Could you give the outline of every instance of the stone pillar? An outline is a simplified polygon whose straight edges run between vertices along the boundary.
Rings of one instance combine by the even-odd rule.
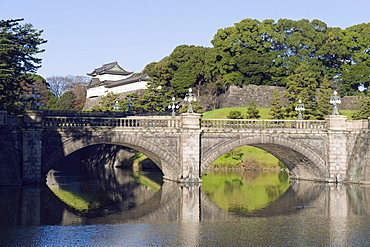
[[[202,243],[199,242],[200,226],[201,207],[200,202],[201,204],[200,197],[200,184],[191,184],[187,183],[181,185],[181,198],[180,209],[179,214],[180,212],[180,217],[181,230],[183,238],[183,242],[185,246],[200,246]]]
[[[182,175],[178,182],[201,182],[200,175],[200,135],[201,131],[200,126],[200,118],[201,114],[191,113],[185,113],[181,115],[182,125],[181,145],[180,150],[180,155],[182,171]]]
[[[347,235],[342,232],[346,232],[349,227],[348,220],[348,212],[351,212],[349,201],[348,194],[346,186],[340,184],[338,185],[330,187],[329,198],[328,203],[329,201],[329,214],[330,218],[329,223],[330,230],[332,237],[332,246],[339,246],[344,243],[348,242]]]
[[[338,115],[330,115],[325,119],[327,124],[328,134],[328,157],[329,175],[328,182],[341,182],[345,180],[348,166],[347,161],[348,163],[347,143],[346,116]]]
[[[0,113],[0,125],[6,125],[7,123],[7,111],[5,111],[1,110]]]
[[[22,174],[22,179],[23,183],[45,183],[45,177],[43,177],[41,172],[42,164],[42,136],[43,132],[42,121],[42,112],[38,111],[27,111],[24,115],[24,123],[25,125],[23,131],[23,151]]]
[[[42,188],[37,186],[30,186],[32,187],[28,187],[22,188],[22,196],[21,225],[24,226],[39,226],[41,223],[41,192]]]

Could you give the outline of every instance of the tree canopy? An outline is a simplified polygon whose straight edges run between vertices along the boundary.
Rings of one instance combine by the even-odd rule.
[[[16,112],[19,104],[20,96],[22,92],[22,87],[21,82],[24,81],[29,82],[29,77],[27,77],[26,73],[35,73],[41,65],[41,59],[34,56],[38,54],[44,52],[44,50],[38,47],[48,41],[41,38],[42,30],[35,30],[31,24],[19,24],[24,19],[15,19],[13,20],[0,20],[0,110],[6,110],[10,113]]]
[[[370,23],[357,25],[344,29],[328,27],[325,23],[319,20],[310,21],[305,19],[295,21],[286,19],[260,21],[253,19],[244,19],[233,26],[218,30],[211,42],[213,47],[209,48],[186,45],[181,45],[175,48],[171,54],[158,62],[147,65],[143,71],[154,79],[154,83],[166,87],[166,92],[170,92],[176,97],[183,97],[187,89],[192,87],[198,98],[202,96],[211,102],[212,107],[217,107],[214,96],[223,92],[231,85],[271,85],[285,87],[290,104],[285,109],[286,117],[293,117],[295,105],[300,98],[306,106],[305,118],[309,119],[314,118],[322,119],[327,112],[324,107],[324,101],[331,92],[330,87],[336,90],[342,95],[357,95],[361,85],[366,95],[370,84]],[[333,85],[340,80],[340,85]],[[322,103],[317,103],[321,99]]]

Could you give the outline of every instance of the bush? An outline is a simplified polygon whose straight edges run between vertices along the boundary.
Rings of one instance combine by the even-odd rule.
[[[241,113],[240,111],[230,111],[228,115],[227,116],[228,119],[244,119],[244,117]]]

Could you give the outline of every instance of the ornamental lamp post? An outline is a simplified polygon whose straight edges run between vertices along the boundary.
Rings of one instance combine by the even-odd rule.
[[[188,102],[189,103],[187,113],[193,113],[192,104],[190,104],[194,101],[196,101],[196,99],[195,94],[192,93],[192,89],[190,88],[189,87],[189,91],[190,92],[186,93],[185,99],[184,97],[185,102]]]
[[[331,96],[330,100],[330,104],[333,104],[334,105],[332,115],[339,115],[339,113],[337,105],[341,103],[340,97],[338,96],[337,95],[337,91],[335,90],[334,89],[333,96]]]
[[[126,105],[128,108],[128,112],[130,115],[131,111],[131,108],[133,105],[131,98],[132,97],[128,97],[127,100],[127,104]]]
[[[119,105],[118,100],[116,100],[115,103],[114,107],[113,107],[115,111],[119,111],[120,110],[120,106]]]
[[[168,109],[171,110],[172,108],[172,111],[171,118],[175,118],[176,116],[175,110],[178,110],[179,109],[179,105],[178,105],[176,101],[175,103],[175,97],[172,97],[172,102],[171,102],[169,106],[168,104]]]
[[[301,100],[300,98],[298,102],[298,103],[295,109],[297,112],[298,110],[298,120],[303,120],[302,113],[304,111],[305,111],[304,105]]]

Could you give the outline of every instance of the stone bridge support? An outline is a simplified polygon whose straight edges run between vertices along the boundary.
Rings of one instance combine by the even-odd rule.
[[[24,117],[24,128],[22,129],[23,135],[23,152],[22,173],[23,183],[44,183],[45,180],[42,174],[42,138],[43,134],[42,117],[42,113],[38,111],[26,111]]]
[[[349,151],[347,146],[348,140],[347,140],[346,119],[348,117],[341,115],[331,115],[326,118],[328,133],[327,131],[328,139],[328,155],[329,177],[329,182],[341,182],[345,180],[347,172],[348,164],[348,156]]]
[[[200,114],[190,113],[186,113],[182,115],[182,122],[181,147],[180,156],[182,171],[182,176],[179,182],[200,182],[201,171],[200,170],[200,136],[201,132],[200,125]]]
[[[44,163],[63,158],[73,152],[90,145],[101,144],[110,144],[127,146],[144,153],[157,164],[163,172],[166,179],[184,183],[199,183],[201,175],[215,159],[234,148],[244,145],[249,145],[263,149],[279,158],[297,178],[330,182],[356,182],[369,181],[369,176],[364,173],[369,169],[366,160],[355,167],[354,162],[363,159],[364,152],[370,161],[370,152],[367,147],[370,146],[370,133],[367,121],[347,121],[346,116],[338,115],[331,115],[317,125],[314,121],[304,121],[286,120],[280,121],[284,126],[277,125],[278,120],[237,120],[233,121],[223,120],[214,124],[210,122],[220,120],[200,120],[200,114],[186,113],[175,119],[165,118],[161,119],[139,118],[85,118],[84,121],[75,122],[65,117],[58,117],[50,118],[54,121],[62,120],[71,122],[50,122],[47,117],[42,118],[42,112],[36,111],[27,111],[24,116],[23,123],[18,125],[15,130],[21,137],[18,141],[23,144],[19,154],[21,161],[21,176],[24,183],[45,183],[45,171],[51,168]],[[6,124],[12,119],[0,113],[0,125]],[[306,127],[299,127],[295,124],[306,124]]]

